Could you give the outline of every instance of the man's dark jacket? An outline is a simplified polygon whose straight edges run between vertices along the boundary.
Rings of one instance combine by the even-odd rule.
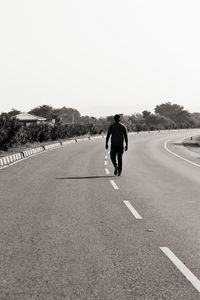
[[[119,122],[116,122],[111,125],[110,126],[108,130],[106,140],[106,144],[107,144],[111,134],[111,147],[119,146],[123,146],[125,140],[126,145],[128,145],[127,129],[126,128],[123,124]]]

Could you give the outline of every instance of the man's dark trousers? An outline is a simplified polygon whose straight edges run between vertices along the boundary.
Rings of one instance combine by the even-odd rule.
[[[114,166],[114,167],[118,166],[118,172],[121,173],[122,171],[122,157],[124,150],[124,149],[123,145],[111,145],[111,149],[110,156],[112,162]],[[117,157],[117,161],[116,159]]]

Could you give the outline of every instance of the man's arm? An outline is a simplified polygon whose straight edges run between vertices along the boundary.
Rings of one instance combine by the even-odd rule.
[[[126,127],[125,126],[124,131],[125,145],[125,151],[129,150],[128,149],[128,136]]]
[[[106,141],[106,143],[105,148],[108,149],[108,143],[111,133],[111,128],[110,126],[107,132]]]

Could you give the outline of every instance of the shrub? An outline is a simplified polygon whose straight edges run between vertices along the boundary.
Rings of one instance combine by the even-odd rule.
[[[13,146],[15,144],[19,145],[18,144],[20,143],[20,139],[18,135],[19,131],[22,126],[19,121],[14,118],[10,117],[8,114],[4,113],[3,112],[0,116],[0,149],[7,151],[9,147]]]

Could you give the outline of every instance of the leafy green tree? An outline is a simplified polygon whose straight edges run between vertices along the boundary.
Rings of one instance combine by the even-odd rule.
[[[9,116],[10,115],[6,113],[2,113],[0,116],[0,149],[7,151],[9,147],[10,147],[14,144],[16,144],[20,141],[16,140],[16,135],[17,133],[20,129],[22,125],[21,124],[17,119]]]
[[[8,116],[10,117],[15,116],[21,113],[22,112],[14,108],[12,108],[11,111],[8,112]]]
[[[190,115],[190,120],[189,120],[191,127],[200,128],[200,113],[196,112],[192,113]]]
[[[151,114],[151,112],[146,110],[145,109],[142,113],[142,115],[144,119],[150,116]]]
[[[29,113],[34,115],[39,116],[46,118],[48,119],[46,120],[52,120],[52,117],[54,113],[54,111],[52,107],[52,106],[47,105],[44,105],[36,107],[29,111]]]
[[[72,108],[68,108],[64,106],[65,107],[63,107],[59,109],[54,109],[54,115],[57,115],[59,117],[63,124],[78,123],[81,115],[80,116],[80,112],[77,110]]]
[[[37,125],[38,129],[39,129],[38,132],[38,141],[41,142],[47,141],[51,139],[51,129],[50,125],[46,123],[47,124],[43,123],[45,124],[41,124]]]
[[[158,129],[171,129],[175,128],[175,123],[170,119],[164,116],[162,116],[158,114],[156,115],[157,117],[157,121]]]
[[[131,114],[133,115],[129,116],[129,120],[130,128],[131,131],[135,131],[139,132],[140,131],[145,130],[145,125],[144,118],[142,114],[137,113],[135,114]]]
[[[170,119],[164,116],[162,116],[158,114],[151,114],[145,118],[145,123],[147,127],[148,131],[149,130],[163,129],[174,128],[174,122]]]
[[[157,105],[155,108],[155,113],[166,117],[170,119],[179,126],[187,126],[190,117],[190,113],[186,110],[184,110],[184,107],[177,104],[172,104],[171,102],[167,102],[160,105]]]
[[[107,126],[113,123],[114,122],[113,115],[109,115],[111,116],[107,116],[106,119]]]
[[[82,115],[79,119],[79,124],[84,125],[88,125],[93,123],[93,119],[87,115],[83,116]]]

